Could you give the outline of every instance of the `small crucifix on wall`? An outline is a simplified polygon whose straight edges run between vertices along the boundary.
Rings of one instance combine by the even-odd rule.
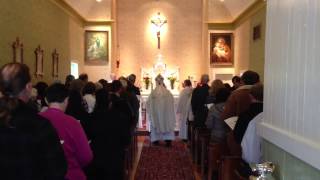
[[[158,12],[156,17],[154,17],[151,21],[151,23],[155,25],[157,32],[158,48],[159,50],[160,48],[160,35],[161,27],[168,22],[167,21],[164,17],[162,17],[160,16],[160,12]]]

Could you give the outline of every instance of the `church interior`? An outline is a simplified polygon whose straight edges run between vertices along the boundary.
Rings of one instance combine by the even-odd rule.
[[[239,170],[243,160],[240,154],[225,153],[226,148],[224,143],[214,143],[210,141],[211,131],[202,127],[197,127],[191,123],[187,124],[188,137],[183,141],[179,139],[180,127],[183,122],[175,121],[174,138],[169,148],[167,140],[158,144],[152,142],[152,132],[156,123],[151,116],[150,99],[155,94],[155,90],[161,83],[172,96],[174,118],[178,120],[177,107],[185,86],[185,80],[189,80],[192,88],[202,87],[204,73],[208,75],[208,85],[213,87],[212,81],[219,79],[225,84],[234,85],[233,77],[242,77],[249,70],[258,74],[259,84],[263,84],[263,117],[256,126],[257,135],[260,139],[259,150],[261,154],[260,169],[257,163],[249,163],[250,167],[265,171],[266,179],[291,180],[313,180],[320,179],[320,134],[318,130],[320,123],[317,119],[320,109],[319,90],[320,60],[320,2],[315,0],[157,0],[0,0],[0,66],[13,62],[27,65],[30,72],[32,85],[43,82],[49,85],[56,83],[64,84],[67,76],[71,75],[76,79],[80,79],[81,75],[86,74],[87,80],[97,87],[97,83],[104,87],[101,80],[109,84],[110,88],[116,88],[117,84],[112,82],[135,75],[133,86],[138,88],[138,108],[136,124],[129,144],[120,162],[103,162],[110,165],[124,162],[122,179],[149,180],[184,180],[217,179],[221,180],[254,179],[255,175],[243,176]],[[85,169],[88,180],[95,171]],[[157,80],[159,74],[162,78],[161,82]],[[110,130],[116,135],[118,131]],[[86,105],[90,107],[89,100]]]

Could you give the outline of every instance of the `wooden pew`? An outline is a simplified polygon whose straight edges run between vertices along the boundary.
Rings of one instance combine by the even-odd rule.
[[[208,180],[212,180],[213,174],[213,173],[217,173],[219,172],[219,168],[221,161],[222,157],[227,155],[228,153],[228,151],[226,143],[212,143],[212,141],[209,145],[208,150],[208,169],[207,167],[208,174],[207,178]]]
[[[200,170],[201,176],[204,178],[202,179],[206,179],[205,177],[207,173],[208,161],[208,151],[209,145],[211,134],[209,133],[205,134],[204,134],[200,136],[201,151],[200,162]]]
[[[225,156],[221,158],[221,161],[219,165],[219,180],[240,180],[243,178],[236,173],[236,169],[238,169],[240,165],[241,159],[241,157],[237,156]]]
[[[200,167],[201,159],[201,143],[200,138],[203,136],[207,136],[211,133],[210,132],[207,128],[202,128],[198,127],[198,129],[197,127],[195,131],[194,144],[194,161],[197,167]]]

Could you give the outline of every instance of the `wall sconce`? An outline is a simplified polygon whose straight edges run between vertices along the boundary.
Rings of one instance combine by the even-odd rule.
[[[158,45],[158,49],[160,49],[160,34],[161,28],[166,22],[167,24],[167,20],[164,17],[160,16],[160,11],[159,13],[158,11],[157,16],[153,17],[153,19],[151,19],[151,23],[154,25],[155,25],[157,33]]]

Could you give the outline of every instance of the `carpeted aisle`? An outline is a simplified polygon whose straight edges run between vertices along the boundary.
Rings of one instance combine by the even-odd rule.
[[[149,142],[150,141],[146,140],[143,147],[141,154],[140,160],[138,166],[135,176],[135,180],[194,180],[195,178],[193,173],[193,169],[191,160],[190,155],[186,147],[182,142],[174,141],[173,146],[169,148],[164,146],[163,144],[160,146],[150,146]]]

